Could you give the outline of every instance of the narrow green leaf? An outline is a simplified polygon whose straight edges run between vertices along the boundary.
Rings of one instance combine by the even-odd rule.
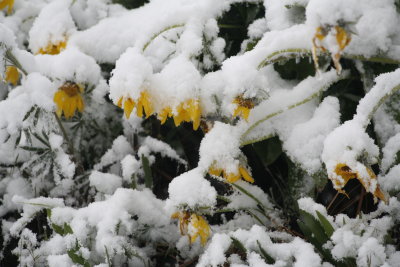
[[[51,226],[54,231],[58,234],[62,236],[64,236],[64,229],[60,226],[56,224],[52,223]]]
[[[257,239],[257,243],[262,256],[267,264],[274,264],[275,262],[274,258],[271,257],[262,247],[259,241]]]
[[[246,249],[242,243],[237,239],[233,237],[231,237],[232,242],[233,246],[237,248],[241,253],[246,254],[247,250],[246,252]]]
[[[142,162],[142,166],[144,171],[145,177],[145,185],[146,187],[151,189],[153,184],[153,181],[151,169],[150,167],[148,158],[143,155],[142,156],[141,158]]]
[[[82,265],[85,267],[89,267],[90,266],[85,259],[81,256],[76,254],[75,252],[76,251],[72,249],[67,251],[69,257],[71,258],[72,262]]]
[[[46,214],[48,218],[51,218],[52,210],[50,209],[46,209]]]
[[[316,213],[319,219],[321,225],[324,229],[324,230],[328,237],[331,237],[334,231],[334,229],[332,225],[330,223],[319,211],[316,211]]]
[[[36,152],[41,153],[45,151],[47,149],[37,147],[21,146],[20,147],[21,149],[33,152]]]
[[[34,110],[35,110],[36,106],[35,106],[31,107],[31,108],[25,115],[23,119],[24,122],[31,114]]]
[[[315,238],[321,246],[329,240],[329,237],[328,237],[320,223],[310,214],[302,210],[300,210],[301,219],[307,226],[313,234]]]
[[[73,231],[69,224],[65,223],[64,224],[64,235],[69,234],[73,234]]]

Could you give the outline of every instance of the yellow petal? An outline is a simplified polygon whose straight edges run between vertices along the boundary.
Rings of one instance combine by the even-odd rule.
[[[127,98],[129,99],[125,100],[124,105],[124,112],[127,119],[129,119],[131,113],[135,105],[135,103],[131,98]]]
[[[234,183],[240,179],[241,177],[240,173],[225,173],[225,172],[224,170],[225,175],[224,175],[226,179],[229,183]]]
[[[117,103],[117,106],[120,108],[122,108],[123,98],[124,97],[120,97]]]
[[[4,1],[0,1],[0,10],[6,7],[7,6],[8,6],[7,10],[7,14],[9,15],[11,14],[14,3],[14,0],[2,0]]]
[[[221,176],[222,170],[223,169],[219,169],[212,166],[213,167],[210,167],[208,171],[210,175],[219,176]]]
[[[143,105],[141,100],[139,99],[137,104],[136,107],[136,113],[138,117],[142,118],[143,116]]]
[[[158,119],[160,120],[161,124],[164,124],[166,122],[167,118],[171,116],[172,112],[172,111],[171,107],[165,107],[162,111],[158,113]]]
[[[182,103],[177,106],[176,111],[177,114],[173,116],[174,121],[175,125],[175,126],[179,126],[182,121],[183,121],[185,116],[185,112],[183,108],[183,104]]]
[[[340,50],[341,51],[348,45],[351,40],[351,37],[343,28],[339,26],[335,26],[336,34],[336,40]]]
[[[200,104],[198,100],[193,100],[191,101],[190,110],[190,116],[193,123],[193,129],[196,130],[197,130],[200,125],[200,119],[201,115]]]
[[[15,86],[17,85],[19,78],[19,74],[18,69],[14,66],[8,66],[6,69],[5,75],[5,79],[6,81],[11,83]]]
[[[190,219],[190,223],[194,229],[195,231],[190,237],[190,242],[193,243],[197,238],[199,235],[201,244],[204,247],[207,242],[208,238],[210,234],[210,228],[207,221],[201,216],[194,214],[192,214]]]
[[[254,181],[254,180],[250,175],[246,169],[240,166],[239,169],[239,171],[245,181],[246,180],[248,182],[253,183]]]
[[[350,169],[346,164],[342,163],[338,163],[335,167],[335,168],[334,172],[339,176],[341,176],[344,180],[344,186],[349,180],[357,177],[357,174]]]
[[[146,118],[147,118],[152,115],[153,111],[153,108],[151,102],[150,94],[146,91],[142,91],[141,94],[141,101],[145,112]]]

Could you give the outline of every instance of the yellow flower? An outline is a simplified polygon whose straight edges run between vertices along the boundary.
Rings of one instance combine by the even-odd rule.
[[[203,216],[198,215],[194,213],[190,214],[187,210],[182,212],[177,212],[172,214],[171,218],[175,219],[179,219],[179,226],[181,235],[187,235],[191,244],[195,242],[198,237],[200,237],[200,241],[203,247],[205,245],[210,235],[210,227],[208,223]]]
[[[312,56],[314,61],[315,67],[318,71],[319,67],[317,54],[317,50],[320,49],[325,53],[326,49],[321,43],[333,28],[334,32],[333,32],[339,49],[336,53],[331,55],[331,57],[334,63],[337,73],[340,74],[342,69],[340,62],[341,53],[350,42],[351,40],[351,35],[343,28],[339,26],[332,27],[329,26],[325,27],[318,27],[312,41],[313,45],[312,50]]]
[[[5,80],[10,83],[11,83],[15,86],[17,85],[19,78],[19,74],[18,69],[14,66],[8,66],[6,69],[5,76]]]
[[[142,91],[139,98],[138,98],[136,103],[132,98],[128,97],[124,100],[123,96],[118,100],[117,105],[119,107],[124,109],[125,116],[129,119],[133,109],[136,105],[136,113],[138,117],[143,117],[143,114],[145,114],[146,118],[153,114],[153,107],[151,103],[151,99],[150,94],[146,91]]]
[[[39,54],[45,54],[54,55],[58,54],[63,50],[65,49],[67,42],[65,39],[64,41],[60,41],[56,43],[49,43],[46,47],[40,48],[40,50],[36,53]]]
[[[152,105],[150,101],[150,96],[148,92],[146,91],[142,91],[138,100],[137,101],[136,110],[138,118],[139,117],[143,117],[143,114],[145,114],[146,118],[153,114],[153,109]]]
[[[367,192],[370,192],[369,190],[372,180],[376,180],[376,175],[370,168],[366,167],[365,168],[368,176],[364,177],[358,172],[352,170],[349,166],[344,163],[339,163],[335,166],[334,173],[339,177],[330,177],[334,184],[336,189],[341,193],[347,195],[342,188],[346,185],[348,181],[355,178],[360,181],[363,186]],[[377,184],[374,192],[371,192],[375,197],[380,199],[386,202],[386,198],[384,194],[380,189],[379,185]]]
[[[241,166],[239,166],[237,171],[236,173],[228,172],[225,170],[218,168],[217,169],[214,165],[209,168],[209,171],[208,171],[210,175],[224,177],[228,182],[233,183],[234,183],[242,178],[246,181],[252,183],[254,182],[254,180],[247,169]]]
[[[199,100],[195,99],[190,99],[177,105],[174,113],[172,107],[168,106],[161,110],[158,114],[158,118],[163,125],[168,117],[173,117],[175,126],[179,126],[183,121],[188,122],[193,121],[193,130],[197,130],[200,125],[201,112]]]
[[[64,112],[64,115],[67,119],[72,117],[76,111],[83,112],[84,106],[83,99],[81,93],[84,91],[82,86],[72,82],[65,82],[54,95],[54,101],[57,106],[56,114],[60,117]]]
[[[4,7],[8,6],[7,11],[8,16],[10,14],[11,14],[14,3],[14,0],[4,0],[0,1],[0,10],[6,8]]]
[[[250,111],[254,106],[254,104],[252,100],[250,99],[245,99],[242,94],[241,96],[237,96],[233,101],[234,104],[236,104],[236,108],[233,115],[234,117],[239,116],[240,116],[246,120],[246,122],[249,116],[250,112]]]

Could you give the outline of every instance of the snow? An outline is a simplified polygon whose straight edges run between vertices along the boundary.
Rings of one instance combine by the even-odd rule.
[[[34,24],[29,32],[29,44],[30,48],[35,54],[38,53],[41,48],[45,48],[50,44],[57,44],[66,40],[71,35],[75,32],[75,25],[68,8],[70,4],[70,0],[57,0],[59,1],[54,1],[43,8],[38,16],[35,20]]]
[[[103,173],[97,171],[93,171],[89,177],[90,185],[96,188],[96,190],[105,194],[109,194],[109,195],[113,194],[116,190],[122,186],[122,181],[121,177],[119,177],[113,174]]]
[[[168,206],[173,207],[186,206],[189,208],[194,209],[200,207],[209,206],[213,207],[216,203],[216,197],[217,193],[215,189],[211,186],[210,182],[205,179],[202,172],[198,167],[179,176],[174,178],[173,180],[169,185],[168,191],[169,193]]]
[[[336,261],[351,256],[359,266],[396,266],[400,258],[398,248],[387,240],[400,221],[400,205],[396,195],[400,190],[400,166],[397,157],[400,147],[398,115],[398,96],[400,69],[375,77],[368,61],[400,60],[400,17],[394,0],[349,0],[152,0],[138,8],[128,9],[110,0],[15,0],[12,13],[0,10],[0,213],[4,248],[15,238],[18,244],[13,248],[21,266],[75,266],[67,251],[73,249],[93,266],[109,266],[108,256],[114,266],[145,266],[158,263],[161,254],[174,257],[178,265],[193,259],[198,266],[270,266],[263,259],[260,246],[275,260],[274,266],[334,266],[312,244],[284,230],[289,224],[285,208],[275,205],[274,192],[255,184],[263,184],[259,176],[253,185],[241,180],[232,185],[207,174],[213,168],[236,174],[241,166],[250,172],[255,159],[247,157],[240,147],[276,136],[282,144],[284,156],[302,173],[309,192],[299,189],[294,192],[299,208],[318,219],[317,210],[331,223],[335,231],[324,246]],[[345,214],[329,215],[325,207],[311,197],[316,191],[311,178],[317,174],[333,180],[335,190],[341,190],[347,180],[336,171],[339,163],[351,169],[368,192],[375,194],[380,187],[388,201],[379,203],[376,211],[351,218]],[[161,111],[168,109],[177,117],[180,107],[189,101],[200,103],[201,126],[208,125],[200,144],[198,163],[186,162],[185,145],[181,142],[185,127],[164,133],[172,124],[160,126],[156,120]],[[312,62],[313,39],[325,48],[318,49],[328,60],[330,56],[346,58],[345,69],[354,63],[357,70],[344,70],[340,75],[326,63],[315,75],[299,80],[284,80],[273,64],[307,57]],[[242,17],[250,25],[240,30],[248,31],[239,53],[227,56],[231,42],[225,36],[220,17],[227,11],[238,12],[249,4],[265,8],[265,13],[253,20],[251,12]],[[74,82],[84,87],[85,110],[72,118],[54,118],[54,93],[66,82]],[[354,78],[361,80],[365,90],[353,118],[341,123],[343,92],[325,92],[337,81]],[[185,227],[185,218],[178,223],[170,218],[175,211],[202,216],[211,227],[211,234],[205,248],[199,242],[191,244],[186,236],[179,236],[179,226]],[[124,117],[118,104],[129,99],[137,101],[145,92],[154,111],[153,118]],[[177,175],[159,188],[158,155],[178,162]],[[153,171],[155,188],[145,188],[142,158],[147,158]],[[234,117],[237,98],[253,105],[248,118]],[[46,224],[54,230],[43,235],[32,230],[29,224],[47,212],[47,220],[38,219],[40,230]],[[18,84],[14,85],[6,81],[6,66],[18,65]],[[242,255],[233,249],[232,237],[239,240],[247,250]],[[42,54],[46,49],[61,45],[66,47],[56,55]],[[339,45],[338,27],[343,30],[349,43]],[[56,232],[56,227],[72,229],[64,233]],[[380,172],[372,174],[372,166],[378,164]],[[376,135],[369,134],[371,118]],[[246,51],[248,43],[256,44],[250,51]],[[43,136],[45,143],[35,136]]]

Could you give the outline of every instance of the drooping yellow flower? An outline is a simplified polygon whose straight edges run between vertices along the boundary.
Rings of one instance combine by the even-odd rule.
[[[142,91],[138,100],[137,101],[136,110],[138,118],[139,117],[143,117],[143,115],[144,113],[146,118],[153,114],[153,108],[150,99],[150,94],[146,91]]]
[[[132,98],[128,97],[126,98],[122,97],[118,100],[117,105],[119,107],[124,109],[125,116],[129,119],[134,107],[136,107],[136,113],[138,117],[143,117],[143,115],[145,115],[147,119],[149,116],[153,114],[153,107],[151,101],[151,97],[149,93],[145,90],[146,91],[142,91],[136,103]]]
[[[19,74],[18,69],[14,66],[7,66],[5,74],[5,80],[10,83],[11,83],[15,86],[17,85],[19,78]]]
[[[14,3],[14,0],[1,0],[0,3],[0,10],[4,9],[7,5],[8,6],[7,11],[8,16],[10,14],[11,14]]]
[[[84,106],[83,99],[81,93],[83,93],[83,88],[81,85],[71,82],[65,82],[54,95],[54,101],[57,106],[56,114],[60,117],[64,112],[64,115],[67,119],[72,117],[76,111],[83,112]]]
[[[341,55],[346,46],[350,43],[351,39],[350,33],[340,26],[335,26],[333,27],[329,26],[324,27],[318,27],[312,41],[313,45],[312,50],[312,55],[314,62],[316,70],[320,69],[319,68],[317,53],[317,50],[320,49],[324,52],[328,49],[322,45],[322,42],[329,33],[331,32],[334,34],[338,48],[334,54],[331,54],[331,57],[334,63],[337,73],[340,74],[342,69],[340,62]]]
[[[230,183],[234,183],[242,178],[243,179],[248,182],[253,183],[254,181],[249,172],[245,167],[239,166],[237,171],[236,173],[232,172],[228,172],[225,170],[220,168],[216,168],[214,165],[210,167],[208,171],[210,175],[216,176],[223,177]]]
[[[40,48],[37,54],[45,54],[54,55],[58,54],[63,50],[64,50],[67,44],[67,41],[65,40],[54,43],[49,43],[46,47]]]
[[[242,96],[244,95],[238,95],[233,101],[234,104],[236,104],[236,108],[233,115],[234,117],[239,116],[243,118],[247,121],[248,117],[249,117],[250,111],[254,106],[254,102],[250,99],[246,99]]]
[[[346,185],[349,180],[354,179],[358,179],[368,193],[370,191],[370,187],[373,180],[376,180],[376,176],[374,172],[369,168],[365,167],[367,175],[365,177],[358,172],[351,169],[347,164],[343,163],[338,163],[335,167],[334,172],[337,177],[329,177],[333,182],[337,190],[341,193],[347,195],[342,188]],[[380,189],[379,184],[376,184],[375,191],[371,192],[375,197],[380,199],[386,202],[386,198],[384,194]]]
[[[171,218],[175,219],[179,219],[179,226],[181,235],[187,235],[191,244],[195,242],[198,237],[200,237],[200,242],[204,247],[210,235],[210,227],[208,223],[203,216],[194,213],[190,214],[189,212],[185,211],[180,211],[172,214]]]
[[[168,106],[161,110],[158,114],[158,118],[163,125],[168,117],[173,117],[175,126],[179,126],[183,121],[188,122],[193,121],[193,130],[197,130],[200,125],[201,111],[200,104],[199,100],[195,99],[190,99],[181,103],[175,107],[175,111],[169,106]]]

